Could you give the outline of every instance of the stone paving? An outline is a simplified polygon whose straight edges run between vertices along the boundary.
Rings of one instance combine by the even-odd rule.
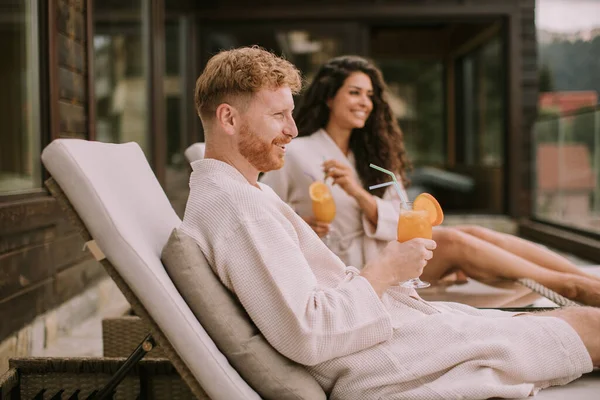
[[[47,357],[101,357],[103,353],[102,342],[102,320],[105,318],[118,317],[124,314],[128,309],[128,304],[118,304],[120,305],[105,310],[101,313],[94,315],[69,331],[61,334],[49,345],[32,354],[32,356]]]

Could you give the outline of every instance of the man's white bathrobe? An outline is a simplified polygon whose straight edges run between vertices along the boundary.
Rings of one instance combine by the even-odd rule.
[[[495,397],[523,397],[550,385],[566,383],[593,369],[591,360],[580,338],[567,323],[559,319],[547,317],[519,316],[498,311],[485,311],[454,303],[428,303],[419,298],[413,289],[392,287],[380,299],[356,268],[346,265],[329,250],[306,223],[266,185],[252,186],[233,166],[211,159],[192,162],[191,190],[181,230],[195,239],[212,267],[222,281],[239,299],[253,321],[273,347],[292,360],[304,364],[333,400],[408,399],[468,399]]]
[[[351,265],[361,269],[367,261],[376,256],[389,241],[396,240],[400,200],[394,187],[389,187],[382,198],[376,197],[378,212],[378,221],[376,229],[364,215],[356,200],[338,186],[330,186],[336,205],[336,216],[332,224],[333,231],[328,242],[330,249],[339,256],[346,265]],[[286,146],[285,164],[282,169],[268,172],[261,177],[261,181],[269,186],[301,216],[313,216],[311,199],[308,193],[312,179],[309,175],[321,180],[323,179],[322,162],[327,159],[335,159],[351,167],[357,180],[361,182],[356,171],[352,154],[346,157],[326,132],[322,129],[309,136],[296,138]]]

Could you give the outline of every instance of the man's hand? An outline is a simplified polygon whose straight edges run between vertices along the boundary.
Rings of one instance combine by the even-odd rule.
[[[372,285],[380,297],[390,286],[410,279],[418,277],[422,274],[423,269],[427,263],[433,256],[433,251],[436,247],[436,242],[432,240],[418,238],[402,243],[394,241],[388,244],[377,258],[371,261],[362,269],[361,273]]]
[[[323,222],[317,221],[314,216],[301,216],[317,234],[317,235],[321,238],[327,235],[330,231],[330,224]]]

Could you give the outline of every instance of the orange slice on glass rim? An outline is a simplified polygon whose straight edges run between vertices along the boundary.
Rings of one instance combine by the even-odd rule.
[[[320,181],[314,181],[309,187],[309,194],[312,200],[317,202],[321,202],[330,198],[331,194],[328,187],[324,182]]]
[[[413,210],[422,211],[426,211],[429,215],[432,226],[440,225],[443,221],[444,217],[442,209],[438,202],[431,194],[427,193],[422,193],[417,196],[413,202]]]

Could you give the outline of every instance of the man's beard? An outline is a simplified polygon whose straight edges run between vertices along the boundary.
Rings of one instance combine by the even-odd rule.
[[[238,144],[238,148],[241,155],[247,159],[254,168],[261,172],[266,172],[282,168],[284,164],[284,156],[273,156],[273,145],[280,143],[287,143],[288,141],[284,139],[280,140],[275,140],[274,143],[269,143],[262,140],[257,134],[250,130],[247,124],[244,124],[241,129]]]

